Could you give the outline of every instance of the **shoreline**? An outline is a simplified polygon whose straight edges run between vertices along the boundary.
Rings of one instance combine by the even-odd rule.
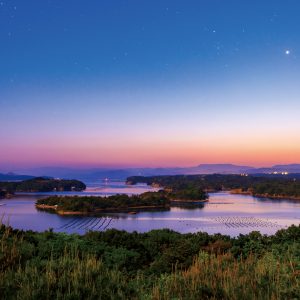
[[[281,200],[295,200],[300,201],[300,197],[292,196],[285,196],[283,195],[273,196],[265,194],[252,194],[253,197],[262,198],[276,199]]]
[[[193,204],[204,203],[209,202],[209,199],[195,200],[189,200],[173,199],[175,200],[170,200],[171,204],[172,202],[179,203],[184,203],[191,204],[195,203]]]
[[[233,190],[232,190],[227,191],[231,194],[243,195],[247,195],[252,196],[258,198],[267,198],[275,200],[295,200],[300,201],[300,197],[295,196],[279,195],[260,194],[255,194],[251,192],[247,191],[245,192]]]
[[[118,208],[97,209],[96,210],[91,212],[79,211],[70,211],[58,210],[57,206],[54,206],[42,204],[35,204],[36,208],[43,210],[51,210],[55,212],[60,215],[92,215],[104,213],[129,213],[143,211],[159,209],[159,210],[164,209],[169,209],[170,205],[149,206],[138,206],[130,207],[122,209]]]

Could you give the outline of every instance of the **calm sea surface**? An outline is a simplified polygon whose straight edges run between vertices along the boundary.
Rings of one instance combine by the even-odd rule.
[[[85,217],[63,216],[36,210],[35,201],[40,198],[49,195],[110,195],[119,193],[136,194],[155,189],[145,185],[127,186],[123,182],[117,181],[107,183],[100,181],[99,182],[87,183],[88,187],[86,191],[79,193],[73,192],[25,194],[20,194],[10,199],[0,200],[0,217],[3,223],[8,224],[15,228],[38,231],[42,231],[52,228],[57,232],[78,233],[82,234],[89,230],[104,230],[112,228],[122,230],[144,232],[154,229],[168,228],[183,233],[203,231],[210,233],[220,233],[235,236],[241,233],[245,234],[254,230],[267,234],[273,234],[278,230],[294,224],[300,224],[300,201],[263,199],[242,195],[233,195],[223,192],[210,194],[209,202],[195,208],[173,207],[167,211],[142,212],[135,215],[125,214],[107,214],[97,217]]]

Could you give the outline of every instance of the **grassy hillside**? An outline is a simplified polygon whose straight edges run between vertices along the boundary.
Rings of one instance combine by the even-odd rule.
[[[255,232],[235,238],[219,235],[209,235],[205,233],[187,234],[183,235],[169,230],[159,230],[142,234],[113,230],[102,232],[90,232],[82,236],[48,232],[41,233],[19,231],[4,226],[0,227],[0,299],[7,299],[207,299],[300,299],[300,227],[293,226],[286,230],[279,231],[276,235],[268,237]]]

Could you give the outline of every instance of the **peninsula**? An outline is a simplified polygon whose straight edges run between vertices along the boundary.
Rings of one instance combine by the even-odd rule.
[[[42,177],[35,177],[35,178],[27,180],[15,182],[15,181],[4,182],[0,182],[0,190],[9,194],[13,194],[16,192],[40,192],[63,191],[82,191],[86,189],[86,186],[83,182],[76,180],[55,179]]]
[[[195,190],[207,192],[229,191],[238,194],[247,194],[257,197],[277,199],[285,199],[300,200],[300,179],[296,176],[272,176],[267,174],[263,175],[251,175],[246,174],[234,175],[226,175],[215,174],[211,175],[184,175],[162,176],[142,177],[144,176],[133,176],[127,178],[127,184],[132,185],[139,183],[145,183],[149,185],[163,188],[167,191],[185,199],[190,192]]]

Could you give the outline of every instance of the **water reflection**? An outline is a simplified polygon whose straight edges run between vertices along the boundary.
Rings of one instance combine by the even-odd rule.
[[[43,211],[38,211],[34,205],[36,200],[47,195],[41,194],[20,194],[11,199],[0,200],[0,214],[4,223],[8,223],[15,228],[36,230],[41,231],[51,228],[59,232],[78,233],[82,234],[89,230],[103,230],[114,228],[122,230],[143,232],[155,229],[169,228],[182,233],[204,231],[211,233],[220,233],[234,236],[241,233],[245,234],[251,231],[256,230],[268,234],[273,234],[279,229],[295,224],[300,224],[300,201],[263,199],[244,195],[232,195],[228,193],[218,193],[210,195],[210,201],[193,206],[172,205],[169,210],[140,212],[136,214],[120,213],[103,214],[95,216],[61,216]],[[48,193],[46,194],[81,195],[106,195],[115,194],[121,191],[131,194],[141,193],[153,189],[144,185],[129,187],[122,182],[114,182],[106,185],[99,183],[90,184],[87,191],[79,193],[72,192],[56,193]]]
[[[172,202],[171,205],[172,208],[180,208],[188,210],[202,209],[206,206],[205,205],[204,203],[178,203]]]

